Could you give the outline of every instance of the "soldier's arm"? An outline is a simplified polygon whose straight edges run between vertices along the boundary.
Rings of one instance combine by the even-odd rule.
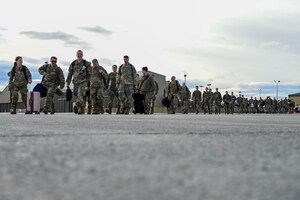
[[[150,74],[150,79],[151,85],[152,91],[151,89],[152,92],[156,92],[156,87],[155,82],[152,76]]]
[[[74,71],[73,66],[72,68],[72,64],[69,66],[68,73],[66,81],[68,88],[71,82]]]
[[[61,68],[59,68],[59,73],[58,74],[59,78],[58,76],[60,83],[60,88],[63,89],[65,85],[65,79],[64,74]]]
[[[44,66],[41,66],[38,70],[41,75],[43,75],[47,72],[47,68],[46,65],[42,65]]]
[[[8,74],[9,76],[9,84],[12,84],[14,76],[15,75],[13,71],[14,70],[14,66]]]
[[[89,62],[87,62],[87,67],[86,65],[87,69],[87,81],[90,82],[92,73],[91,63]]]
[[[27,77],[28,83],[32,83],[32,76],[28,68],[26,66],[25,68],[25,73]]]
[[[117,85],[120,84],[121,80],[121,70],[122,64],[118,69],[118,71],[116,77],[116,83]]]
[[[137,73],[135,67],[132,65],[133,81],[134,86],[137,84],[138,80],[137,76],[136,75]]]
[[[101,75],[107,80],[109,77],[107,71],[102,67],[101,66],[102,71]]]

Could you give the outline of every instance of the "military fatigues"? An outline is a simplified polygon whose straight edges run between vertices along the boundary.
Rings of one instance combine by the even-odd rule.
[[[236,98],[235,95],[231,95],[230,108],[230,113],[233,114],[234,114],[234,110]]]
[[[254,109],[254,99],[251,98],[249,101],[250,111],[250,113],[254,113],[255,112]]]
[[[205,114],[210,111],[209,101],[210,99],[210,95],[209,91],[204,91],[203,94],[203,108],[204,114]]]
[[[215,114],[221,114],[221,107],[222,97],[220,92],[215,92],[214,95],[215,109]]]
[[[114,104],[117,108],[117,114],[121,113],[120,112],[120,102],[119,98],[118,89],[116,85],[116,82],[117,72],[112,72],[108,75],[109,91],[109,98],[108,113],[110,113],[111,114],[113,106]]]
[[[93,114],[97,114],[101,113],[102,114],[104,113],[103,104],[104,82],[108,77],[108,75],[105,69],[101,66],[95,66],[93,67],[92,68],[92,73],[90,83],[90,95],[93,107]],[[100,71],[98,70],[102,70],[101,74]]]
[[[154,112],[154,108],[155,104],[156,96],[157,95],[159,90],[159,86],[157,82],[155,81],[154,80],[155,84],[155,93],[152,98],[151,101],[150,115],[151,114],[155,113]]]
[[[27,86],[28,82],[30,82],[32,81],[32,77],[30,72],[26,66],[22,65],[21,67],[16,67],[18,66],[13,67],[10,73],[8,74],[10,75],[9,82],[9,89],[11,93],[11,104],[12,112],[10,113],[14,114],[16,113],[16,109],[19,96],[18,95],[18,91],[19,93],[20,91],[22,100],[25,106],[26,109],[27,105],[27,93],[28,91]]]
[[[168,109],[168,114],[175,114],[176,110],[178,106],[179,99],[181,94],[181,87],[178,82],[179,81],[174,82],[176,83],[170,82],[167,89],[167,95],[168,99],[170,102],[170,107]]]
[[[54,114],[55,110],[55,106],[53,100],[54,96],[56,92],[57,86],[60,86],[60,88],[63,88],[65,84],[65,80],[64,75],[62,69],[55,64],[48,64],[41,66],[38,70],[41,75],[44,75],[42,83],[47,89],[46,101],[45,102],[43,110],[44,113],[47,114],[51,107],[51,114]]]
[[[191,93],[187,86],[183,87],[181,89],[181,97],[182,113],[184,114],[188,114],[189,105],[189,101],[191,97]]]
[[[229,114],[230,108],[229,110],[231,98],[232,97],[228,94],[224,94],[223,97],[224,106],[225,114]]]
[[[200,111],[201,103],[201,91],[197,90],[195,90],[192,94],[192,98],[196,113],[197,115]]]
[[[145,75],[141,78],[141,79],[139,87],[140,93],[145,95],[146,113],[146,114],[150,114],[151,104],[151,102],[153,98],[154,95],[155,97],[155,83],[153,78],[154,77],[149,74]]]
[[[125,114],[129,114],[130,109],[133,105],[133,99],[132,95],[134,92],[135,87],[137,83],[136,70],[134,66],[132,64],[128,63],[128,65],[121,65],[118,70],[117,77],[117,81],[119,94],[121,109],[121,113]]]
[[[238,109],[238,113],[241,114],[242,112],[243,104],[243,100],[241,96],[240,95],[237,99],[238,105],[237,104]]]
[[[69,86],[71,82],[72,77],[73,77],[74,91],[74,95],[76,98],[76,106],[78,109],[78,114],[84,114],[85,110],[85,104],[84,97],[86,96],[86,92],[88,88],[90,80],[91,74],[91,64],[85,60],[80,60],[82,61],[74,60],[69,67],[69,71],[66,82],[67,82],[67,86]]]

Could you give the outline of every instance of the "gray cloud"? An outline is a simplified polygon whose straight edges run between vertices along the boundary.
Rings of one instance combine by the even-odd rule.
[[[269,48],[280,50],[287,50],[298,53],[300,52],[300,42],[299,38],[300,30],[300,23],[299,14],[293,14],[271,13],[266,13],[263,15],[249,18],[241,19],[236,19],[232,21],[223,22],[222,24],[217,24],[213,29],[213,31],[221,35],[225,40],[238,43],[242,45],[251,45],[260,47],[265,48]]]
[[[100,26],[96,26],[94,27],[80,27],[80,29],[85,30],[87,31],[96,33],[106,35],[110,35],[114,32],[110,30],[108,30]]]
[[[60,40],[64,42],[65,44],[65,46],[74,46],[82,48],[89,49],[91,48],[90,44],[86,42],[81,40],[77,37],[73,35],[62,32],[45,32],[27,31],[22,31],[24,32],[20,32],[20,34],[25,35],[33,39],[48,40]]]
[[[8,30],[5,28],[0,26],[0,30]]]

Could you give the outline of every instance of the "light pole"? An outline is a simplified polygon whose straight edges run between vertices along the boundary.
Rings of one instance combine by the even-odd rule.
[[[187,74],[184,74],[184,82],[186,86],[186,78]]]
[[[205,86],[201,85],[199,86],[202,93],[202,88]]]
[[[280,81],[281,80],[276,81],[275,79],[274,81],[276,85],[276,100],[278,100],[278,85]]]
[[[258,89],[259,93],[259,97],[261,98],[261,93],[262,89]]]

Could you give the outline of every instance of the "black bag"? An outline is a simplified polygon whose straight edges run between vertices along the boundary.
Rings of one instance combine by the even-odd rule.
[[[145,107],[145,96],[144,94],[134,93],[132,96],[134,100],[133,104],[134,103],[135,114],[136,113],[144,114],[146,110]]]
[[[66,93],[66,101],[71,101],[72,99],[72,92],[70,88],[67,88]]]
[[[33,89],[33,91],[35,91],[40,93],[40,97],[46,97],[47,93],[47,89],[42,83],[38,83]]]
[[[168,98],[166,97],[165,96],[162,100],[163,107],[164,106],[167,108],[169,108],[171,104]]]
[[[58,88],[56,88],[56,93],[58,96],[62,96],[63,94],[63,92]]]

